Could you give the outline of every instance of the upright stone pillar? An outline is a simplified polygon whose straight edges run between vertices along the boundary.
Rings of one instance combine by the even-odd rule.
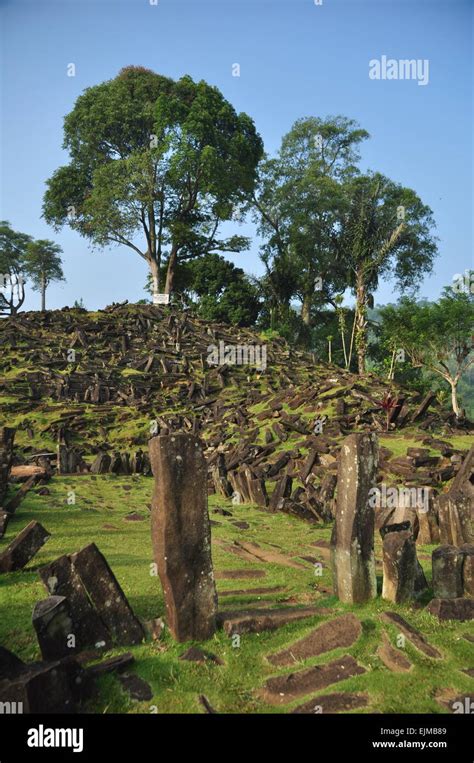
[[[210,525],[207,504],[207,468],[201,442],[195,435],[179,433],[152,438],[149,443],[150,459],[155,482],[155,490],[152,502],[152,539],[154,556],[164,593],[168,626],[176,641],[205,640],[212,636],[216,629],[217,597],[212,566]]]
[[[382,598],[396,603],[403,603],[411,600],[414,596],[417,565],[416,546],[411,530],[388,532],[383,539],[383,583]]]
[[[369,500],[369,492],[376,484],[376,476],[378,461],[378,446],[376,434],[351,434],[343,441],[339,458],[337,491],[336,514],[331,543],[334,591],[341,601],[349,603],[363,603],[376,596],[376,582],[374,548],[375,502]]]
[[[463,580],[462,573],[464,558],[464,554],[459,548],[449,545],[442,545],[435,549],[432,554],[432,581],[434,597],[442,599],[453,598],[459,598],[463,596]]]

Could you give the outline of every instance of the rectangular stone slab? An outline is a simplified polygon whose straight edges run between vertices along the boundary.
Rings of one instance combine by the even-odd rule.
[[[201,441],[193,435],[182,434],[153,437],[149,444],[150,458],[155,481],[155,489],[152,501],[152,516],[151,527],[154,556],[164,593],[168,626],[176,641],[206,640],[214,634],[216,625],[217,601],[211,554],[211,537],[207,501],[207,467]]]
[[[370,491],[376,484],[378,457],[377,437],[373,434],[353,434],[346,437],[342,444],[339,458],[335,520],[331,541],[333,581],[334,591],[340,600],[347,603],[365,603],[376,596],[376,582],[374,548],[375,509],[369,500]]]
[[[441,658],[442,656],[436,648],[430,645],[419,631],[410,624],[402,617],[396,613],[390,611],[382,613],[381,618],[384,621],[397,627],[414,645],[417,648],[429,657],[434,658]]]
[[[10,572],[21,569],[28,563],[50,537],[50,533],[37,521],[32,521],[24,528],[0,555],[0,573]]]
[[[293,673],[268,679],[262,693],[263,699],[270,704],[275,705],[286,704],[299,697],[323,689],[327,686],[366,672],[351,655],[346,655],[329,663],[313,667]]]
[[[256,633],[268,630],[274,630],[288,623],[325,613],[321,608],[313,607],[306,608],[286,608],[270,610],[261,610],[255,609],[251,610],[223,611],[218,614],[218,624],[223,627],[224,631],[229,635],[248,633]]]
[[[355,615],[348,613],[320,625],[303,638],[295,642],[285,649],[268,657],[269,661],[274,665],[283,666],[291,665],[298,661],[319,655],[337,648],[346,648],[354,644],[360,636],[362,631],[361,623]]]
[[[144,639],[144,631],[129,604],[127,599],[106,560],[94,543],[92,543],[71,556],[72,565],[77,572],[85,588],[92,603],[97,610],[116,644],[125,645],[139,643]]]

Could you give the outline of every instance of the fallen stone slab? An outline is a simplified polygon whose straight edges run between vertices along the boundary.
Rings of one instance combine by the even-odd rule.
[[[271,587],[264,587],[249,589],[239,589],[223,591],[218,591],[218,598],[237,596],[250,596],[280,593],[284,592],[288,589],[284,586],[273,586]]]
[[[149,444],[151,465],[155,479],[155,490],[152,502],[152,541],[154,554],[164,593],[168,627],[177,641],[206,640],[213,635],[216,625],[217,601],[211,554],[211,535],[207,502],[207,467],[201,441],[193,435],[183,434],[153,437]]]
[[[57,714],[72,713],[76,711],[77,700],[88,695],[90,685],[84,672],[77,662],[69,657],[59,661],[34,663],[27,665],[11,679],[0,680],[0,702],[4,712],[28,713],[33,714]]]
[[[393,647],[385,633],[383,633],[383,643],[378,648],[376,653],[386,667],[393,672],[399,673],[411,671],[412,665],[411,661],[400,650]]]
[[[89,677],[94,678],[113,672],[118,672],[123,670],[131,665],[136,661],[132,653],[128,652],[123,654],[110,658],[86,667],[85,672]]]
[[[234,545],[261,562],[271,563],[296,569],[306,569],[306,566],[294,560],[287,556],[274,551],[263,548],[256,543],[238,541],[234,541]]]
[[[342,692],[322,695],[317,696],[292,710],[292,714],[322,714],[345,713],[365,707],[369,704],[369,698],[367,694],[344,693]]]
[[[357,641],[361,634],[362,628],[360,621],[355,615],[349,613],[320,625],[305,637],[295,642],[285,649],[268,657],[269,662],[278,666],[287,666],[299,661],[314,657],[334,649],[352,646]]]
[[[142,678],[134,674],[129,674],[123,673],[118,675],[118,679],[123,689],[129,693],[132,699],[139,701],[148,701],[152,699],[153,695],[153,691],[149,684]]]
[[[71,562],[87,592],[89,598],[116,644],[121,645],[136,644],[142,641],[145,634],[141,624],[134,614],[127,599],[106,560],[93,542],[78,552],[71,555]]]
[[[267,680],[261,693],[262,698],[268,703],[274,705],[286,704],[303,695],[323,689],[327,686],[367,672],[351,655],[346,655],[329,663],[312,667],[307,669],[281,676],[274,677]]]
[[[35,474],[25,482],[24,482],[20,489],[16,491],[15,495],[5,504],[4,509],[6,511],[10,514],[14,514],[18,507],[25,497],[26,495],[37,482],[41,477]]]
[[[0,573],[12,572],[24,568],[27,563],[32,559],[39,550],[50,537],[50,533],[37,521],[32,521],[24,528],[0,555]]]
[[[76,643],[78,650],[92,645],[97,648],[111,647],[112,643],[112,637],[98,613],[92,604],[87,591],[77,571],[73,565],[70,556],[64,555],[51,563],[40,568],[38,573],[46,589],[51,595],[64,596],[68,600],[70,613],[73,620],[73,632],[76,637]]]
[[[215,579],[257,579],[266,577],[266,570],[244,569],[232,569],[230,570],[219,570],[215,572]]]
[[[315,616],[319,614],[324,615],[325,611],[317,607],[309,607],[307,608],[285,608],[269,610],[260,609],[223,611],[218,613],[217,621],[219,626],[223,628],[227,635],[241,634],[246,633],[256,633],[268,630],[274,630],[289,623]]]
[[[73,630],[73,623],[70,613],[68,600],[63,596],[51,596],[36,603],[32,615],[32,623],[35,630],[41,653],[44,660],[52,660],[64,657],[75,652],[77,648],[76,640]]]
[[[431,614],[435,616],[440,620],[449,620],[468,621],[474,619],[474,599],[468,598],[450,598],[446,599],[440,598],[434,598],[429,604],[426,609]]]
[[[397,627],[401,633],[407,637],[418,650],[422,652],[427,656],[436,659],[442,658],[442,656],[438,650],[429,644],[421,633],[397,613],[388,611],[381,614],[381,619],[385,622]]]
[[[138,512],[131,512],[122,518],[126,521],[142,521],[148,518],[144,515]]]

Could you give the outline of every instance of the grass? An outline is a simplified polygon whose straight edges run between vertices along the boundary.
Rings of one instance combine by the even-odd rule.
[[[270,514],[251,506],[236,506],[216,496],[210,496],[210,518],[219,524],[212,527],[214,569],[261,568],[267,572],[263,580],[217,580],[218,591],[258,587],[285,586],[284,593],[260,596],[260,604],[281,605],[286,598],[293,604],[329,606],[335,614],[353,610],[363,623],[363,635],[353,647],[337,650],[302,662],[296,668],[325,663],[349,651],[368,672],[327,688],[324,693],[347,691],[367,692],[371,700],[367,712],[445,713],[434,695],[448,689],[463,697],[472,691],[472,679],[460,671],[473,666],[472,645],[461,636],[473,627],[468,623],[441,623],[420,608],[396,607],[378,598],[367,605],[353,608],[342,604],[328,591],[331,584],[329,567],[318,549],[310,544],[316,540],[329,540],[331,527],[310,525],[282,513]],[[150,574],[152,558],[148,507],[153,486],[151,477],[87,476],[54,478],[48,485],[51,495],[43,496],[30,492],[10,524],[3,547],[33,518],[41,522],[51,533],[52,537],[23,571],[0,576],[0,642],[28,661],[40,657],[30,615],[35,603],[46,595],[36,570],[62,554],[72,552],[93,541],[105,555],[137,615],[145,620],[164,615],[164,603],[159,579]],[[276,708],[266,705],[256,694],[268,676],[291,670],[272,666],[264,657],[300,638],[329,616],[317,616],[272,632],[241,636],[239,648],[221,630],[201,647],[220,657],[225,665],[199,664],[179,660],[190,644],[176,644],[166,630],[162,641],[148,641],[131,649],[136,660],[133,670],[151,685],[154,697],[149,702],[135,702],[124,692],[114,674],[100,679],[98,696],[85,707],[88,711],[104,713],[202,712],[197,696],[204,693],[219,712],[237,713],[285,712],[308,698],[302,698],[288,706]],[[389,608],[400,612],[442,652],[443,660],[430,660],[406,642],[406,654],[415,666],[409,674],[392,674],[376,656],[383,628],[378,615]],[[227,549],[237,539],[252,541],[270,549],[275,543],[286,556],[311,555],[323,561],[322,576],[317,576],[310,561],[303,569],[291,569],[280,565],[244,562]],[[245,594],[221,599],[221,608],[243,608],[258,597]],[[426,574],[430,578],[430,547],[418,548]],[[123,517],[133,510],[145,515],[145,521],[129,522]],[[231,523],[235,519],[248,521],[250,528],[244,532]],[[395,646],[397,633],[395,627],[383,625]],[[212,511],[219,506],[229,509],[233,516],[225,517]],[[118,654],[129,649],[115,649],[109,654]]]

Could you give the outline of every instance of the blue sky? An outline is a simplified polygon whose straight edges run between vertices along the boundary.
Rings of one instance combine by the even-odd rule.
[[[342,114],[355,119],[372,135],[363,148],[362,167],[377,170],[414,189],[434,211],[440,250],[433,276],[422,283],[420,294],[434,299],[455,274],[474,266],[472,223],[472,0],[323,0],[321,6],[310,0],[160,0],[153,6],[149,0],[4,0],[0,2],[2,46],[1,73],[1,218],[36,238],[51,238],[63,246],[66,284],[51,286],[47,305],[59,308],[81,297],[90,310],[123,299],[142,299],[147,266],[132,252],[121,248],[91,253],[87,241],[67,229],[57,235],[40,217],[45,180],[68,159],[62,147],[62,121],[83,89],[115,76],[124,65],[142,65],[174,78],[187,74],[217,86],[239,111],[245,111],[253,118],[270,154],[298,117]],[[385,55],[389,58],[429,59],[429,83],[422,87],[415,81],[369,79],[369,60]],[[232,259],[254,275],[262,272],[254,226],[250,222],[239,231],[254,238],[252,249]],[[384,282],[375,296],[379,303],[396,299],[392,283]],[[29,291],[25,308],[37,309],[39,296]],[[67,64],[75,63],[76,77],[67,77]],[[232,77],[232,64],[240,63],[241,77]]]

